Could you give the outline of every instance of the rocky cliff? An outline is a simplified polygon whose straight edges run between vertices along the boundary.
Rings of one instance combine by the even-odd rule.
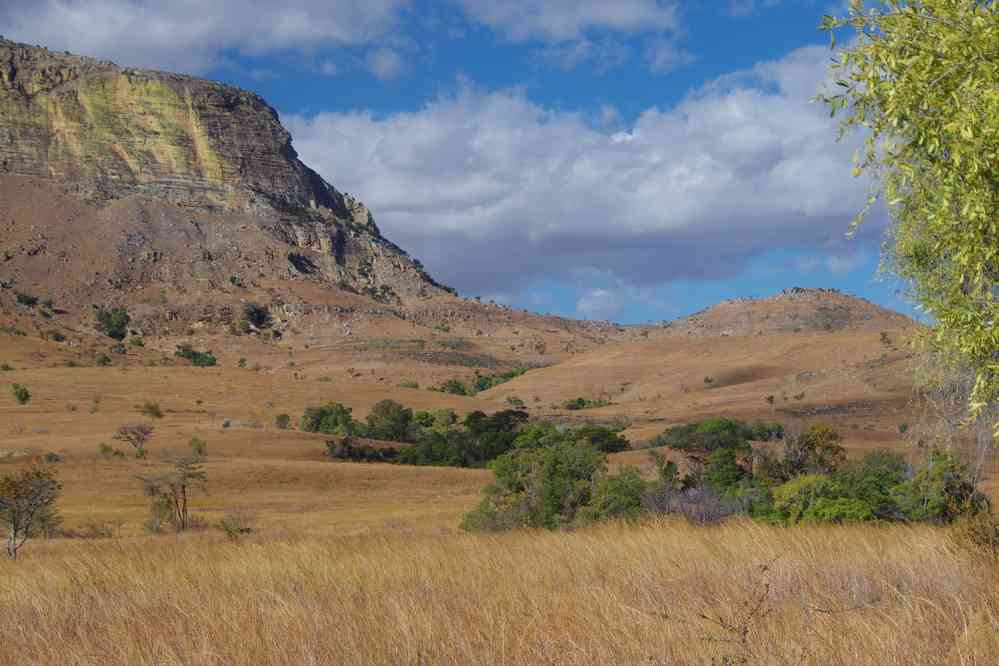
[[[197,211],[251,216],[270,236],[307,252],[288,259],[296,271],[372,294],[416,294],[438,289],[416,261],[382,237],[367,207],[337,190],[299,160],[275,111],[259,96],[228,85],[187,76],[119,67],[114,64],[0,39],[0,174],[43,179],[98,205],[135,195]],[[379,265],[391,266],[392,271],[379,271]]]

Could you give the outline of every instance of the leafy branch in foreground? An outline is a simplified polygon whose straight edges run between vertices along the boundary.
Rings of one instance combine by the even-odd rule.
[[[892,246],[885,257],[891,269],[910,284],[915,297],[936,322],[931,340],[943,357],[973,369],[976,379],[968,401],[971,417],[977,418],[999,400],[999,178],[999,29],[999,3],[976,0],[883,0],[873,3],[851,0],[846,17],[824,17],[822,27],[832,32],[845,27],[856,31],[856,41],[836,54],[831,74],[839,91],[818,96],[835,114],[842,114],[841,134],[861,127],[866,132],[865,149],[857,154],[855,176],[869,170],[879,181],[855,225],[880,197],[886,201],[893,221]],[[992,424],[999,438],[999,423]]]

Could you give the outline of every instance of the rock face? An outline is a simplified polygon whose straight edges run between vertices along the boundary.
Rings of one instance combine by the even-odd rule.
[[[324,257],[322,261],[304,254],[292,262],[297,270],[371,293],[425,293],[427,288],[439,289],[417,263],[382,237],[367,207],[337,190],[298,159],[288,132],[280,123],[276,112],[259,96],[228,85],[187,76],[119,67],[113,64],[0,39],[0,174],[44,179],[97,204],[136,195],[202,212],[250,215],[275,238]],[[372,273],[375,264],[392,264],[391,276]]]

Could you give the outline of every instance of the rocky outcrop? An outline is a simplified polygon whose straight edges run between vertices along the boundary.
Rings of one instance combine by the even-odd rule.
[[[236,87],[187,76],[119,67],[114,64],[0,39],[0,174],[45,179],[89,201],[101,203],[138,195],[197,211],[249,215],[274,237],[303,251],[289,253],[288,260],[295,271],[371,293],[422,293],[440,288],[399,248],[383,238],[366,206],[337,190],[298,159],[288,132],[280,123],[276,112],[261,97]]]

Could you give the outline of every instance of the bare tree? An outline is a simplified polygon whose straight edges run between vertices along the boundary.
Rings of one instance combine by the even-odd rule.
[[[153,434],[154,429],[152,425],[146,424],[138,424],[121,426],[113,437],[113,439],[127,443],[136,449],[136,458],[145,458],[147,453],[145,447],[146,444]]]
[[[174,461],[174,469],[166,474],[150,477],[137,477],[143,482],[146,495],[153,499],[154,509],[160,506],[166,507],[170,513],[168,519],[178,533],[185,531],[191,526],[189,510],[190,487],[197,485],[203,486],[207,479],[207,475],[201,467],[201,458],[193,456],[179,458]]]
[[[999,418],[999,404],[986,405],[975,419],[968,419],[967,405],[974,388],[976,375],[973,369],[952,361],[931,348],[924,348],[916,354],[914,362],[916,390],[915,401],[919,414],[917,422],[906,431],[919,449],[942,448],[955,454],[967,465],[973,483],[977,484],[984,479],[987,466],[991,462],[996,444],[993,433]]]
[[[54,508],[54,504],[60,493],[61,487],[52,470],[41,466],[35,466],[13,474],[9,473],[0,477],[0,524],[6,528],[6,553],[12,559],[16,559],[19,550],[29,538],[45,531],[47,526],[54,524],[57,520]]]

